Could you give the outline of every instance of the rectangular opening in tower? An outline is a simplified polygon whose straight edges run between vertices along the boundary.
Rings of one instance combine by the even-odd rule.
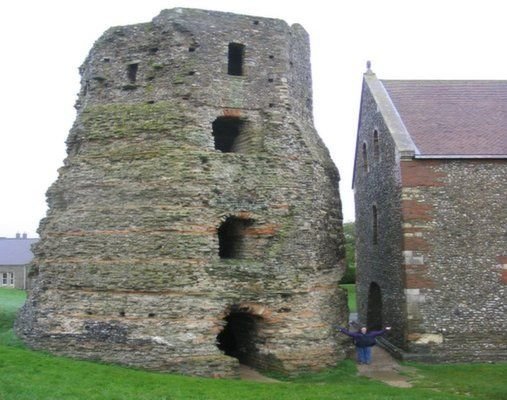
[[[228,75],[241,76],[243,75],[244,57],[244,52],[245,46],[241,44],[235,43],[229,43],[228,58]]]
[[[215,149],[224,152],[241,152],[242,149],[246,144],[242,137],[245,125],[245,121],[237,117],[218,117],[212,124],[213,133],[215,145]]]
[[[246,236],[246,228],[252,225],[254,221],[250,219],[246,219],[234,217],[228,217],[218,229],[219,249],[219,256],[223,259],[242,259],[249,258],[250,250],[252,243],[248,244],[249,241]]]
[[[138,64],[139,63],[131,63],[133,64],[129,64],[127,70],[127,76],[130,83],[135,83],[137,78]]]

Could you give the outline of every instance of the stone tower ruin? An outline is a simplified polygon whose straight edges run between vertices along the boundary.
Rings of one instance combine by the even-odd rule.
[[[191,9],[167,9],[149,23],[111,28],[96,42],[81,69],[82,85],[77,104],[78,115],[67,140],[67,157],[55,183],[48,190],[49,212],[40,224],[34,263],[35,285],[16,323],[16,331],[30,347],[79,358],[94,359],[149,369],[210,376],[236,376],[240,362],[259,368],[294,373],[333,365],[345,355],[331,325],[347,320],[346,297],[336,285],[343,272],[342,216],[338,188],[339,175],[313,125],[309,39],[303,27],[278,20]]]

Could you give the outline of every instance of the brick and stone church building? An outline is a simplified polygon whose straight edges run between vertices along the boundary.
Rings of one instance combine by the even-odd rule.
[[[363,82],[353,182],[356,206],[358,298],[360,320],[373,328],[388,324],[394,327],[388,339],[394,350],[407,359],[443,362],[457,361],[502,360],[507,359],[507,315],[506,311],[507,249],[507,81],[461,81],[379,80],[369,67]]]

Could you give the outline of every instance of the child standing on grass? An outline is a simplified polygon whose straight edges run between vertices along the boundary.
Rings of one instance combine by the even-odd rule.
[[[391,330],[391,327],[387,327],[383,330],[375,331],[368,332],[366,327],[361,327],[360,332],[351,332],[342,327],[338,327],[340,332],[349,336],[353,338],[354,343],[356,347],[357,358],[359,364],[370,364],[372,359],[371,352],[372,347],[376,344],[376,337],[381,335]]]

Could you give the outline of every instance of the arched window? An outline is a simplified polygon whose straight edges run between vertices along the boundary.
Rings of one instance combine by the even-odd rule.
[[[368,162],[367,147],[366,143],[363,143],[362,148],[362,152],[363,170],[364,172],[368,172]]]
[[[373,145],[374,161],[378,163],[380,159],[379,137],[378,131],[376,130],[374,130],[373,137]]]

